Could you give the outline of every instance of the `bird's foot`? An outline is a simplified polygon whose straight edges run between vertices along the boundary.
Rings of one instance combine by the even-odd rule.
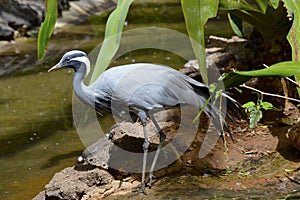
[[[146,196],[147,194],[145,187],[145,183],[142,183],[138,185],[133,188],[135,190],[133,190],[131,195],[130,196],[132,197],[137,195],[141,193],[144,193]]]
[[[155,179],[155,177],[152,173],[151,175],[150,173],[149,178],[148,185],[150,190],[152,186],[152,181],[154,177]]]

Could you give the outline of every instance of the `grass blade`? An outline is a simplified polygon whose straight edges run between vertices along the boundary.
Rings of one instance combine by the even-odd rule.
[[[55,0],[48,0],[46,1],[47,9],[45,19],[43,23],[41,25],[38,35],[38,43],[37,41],[38,48],[37,46],[38,54],[38,58],[39,60],[43,59],[47,48],[49,43],[49,41],[54,29],[57,17],[58,5],[57,1]]]
[[[235,34],[240,37],[243,37],[243,28],[242,19],[231,13],[228,13],[228,19],[233,31],[234,31]]]
[[[111,13],[109,17],[106,25],[105,36],[104,40],[97,58],[96,64],[90,81],[90,84],[94,82],[106,69],[117,51],[119,47],[121,38],[121,34],[123,29],[125,20],[130,6],[133,1],[134,0],[119,0],[118,3],[117,8]]]
[[[203,0],[181,0],[182,7],[186,24],[187,31],[191,39],[191,43],[197,60],[199,65],[199,69],[204,83],[208,83],[206,64],[205,42],[204,37],[204,26],[209,18],[215,17],[217,15],[219,0],[209,0],[211,1]]]

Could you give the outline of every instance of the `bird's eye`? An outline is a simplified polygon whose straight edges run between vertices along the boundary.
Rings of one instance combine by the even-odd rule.
[[[66,62],[70,62],[71,58],[67,57],[65,60]]]

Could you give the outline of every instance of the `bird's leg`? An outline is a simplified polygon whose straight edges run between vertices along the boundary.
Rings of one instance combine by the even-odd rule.
[[[149,176],[149,188],[151,188],[152,184],[153,173],[158,157],[162,146],[166,138],[166,135],[165,134],[159,126],[153,114],[151,114],[150,117],[159,133],[159,138],[160,142],[158,146],[153,160],[152,165],[150,169]]]
[[[145,189],[145,180],[146,168],[147,158],[149,143],[147,133],[146,127],[146,123],[143,123],[144,140],[143,149],[144,152],[143,159],[142,176],[142,183],[141,187],[142,191],[146,194]]]
[[[149,144],[150,144],[148,139],[146,125],[146,118],[144,121],[144,119],[140,117],[141,121],[142,121],[144,137],[143,150],[144,151],[143,155],[143,159],[142,174],[142,180],[141,185],[137,187],[139,189],[133,192],[136,194],[138,194],[144,192],[142,193],[147,194],[145,190],[146,181],[145,180],[146,169],[147,157]]]

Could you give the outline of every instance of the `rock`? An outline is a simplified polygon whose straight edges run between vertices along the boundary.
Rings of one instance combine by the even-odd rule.
[[[40,25],[43,19],[44,15],[44,1],[38,0],[40,1],[34,1],[26,0],[28,1],[14,0],[4,0],[4,2],[0,4],[0,20],[2,25],[0,33],[0,39],[12,40],[14,35],[13,33],[16,31],[20,32],[19,36],[27,33],[23,31]]]
[[[0,4],[0,40],[8,40],[8,41],[12,40],[16,37],[27,36],[28,31],[40,26],[45,16],[45,0],[3,0]],[[70,8],[69,1],[71,0],[58,0],[58,17],[62,16],[62,11]]]
[[[67,10],[66,10],[62,13],[62,17],[58,19],[56,25],[56,29],[59,28],[64,28],[71,25],[76,25],[81,23],[87,20],[89,16],[94,15],[98,13],[103,12],[103,10],[106,10],[116,6],[116,2],[115,2],[111,0],[82,0],[78,1],[70,1],[69,5]]]
[[[54,175],[52,179],[45,187],[45,199],[66,199],[71,200],[84,199],[88,199],[91,195],[97,188],[98,194],[103,193],[111,187],[107,185],[113,181],[113,178],[107,171],[96,168],[80,166],[75,166],[73,167],[69,167]],[[41,196],[44,194],[42,193],[37,196]]]
[[[78,158],[78,162],[85,164],[88,164],[93,166],[100,167],[104,169],[108,169],[108,164],[111,153],[112,146],[114,145],[113,142],[106,137],[103,137],[98,140],[98,141],[87,148],[83,151],[82,155]]]
[[[96,199],[101,199],[108,195],[115,194],[119,194],[126,193],[130,190],[140,182],[128,180],[131,182],[125,181],[114,180],[112,175],[108,172],[104,170],[87,165],[76,165],[78,166],[70,167],[66,168],[60,172],[55,174],[51,181],[45,186],[45,190],[32,199],[35,200],[87,200],[96,197]]]
[[[31,200],[45,200],[45,191],[40,192],[37,196],[36,196]]]
[[[141,173],[141,165],[143,157],[143,150],[142,146],[144,142],[142,127],[140,123],[121,122],[107,133],[108,137],[104,137],[99,139],[99,141],[87,148],[82,154],[79,160],[84,160],[83,164],[87,164],[93,166],[100,167],[105,169],[109,168],[114,170],[120,175],[124,176],[128,176],[128,173]],[[148,123],[147,127],[150,145],[149,148],[149,152],[151,152],[148,157],[147,165],[151,166],[154,154],[155,151],[159,143],[159,139],[156,128],[153,123]],[[171,138],[177,125],[173,122],[164,122],[164,129],[169,139]],[[174,150],[166,148],[168,149],[163,151],[164,159],[160,160],[168,160],[168,157],[176,157],[176,161],[179,157]]]
[[[237,68],[240,70],[246,70],[248,67],[247,61],[249,61],[254,57],[253,53],[249,51],[246,47],[247,43],[247,40],[234,36],[230,39],[214,36],[210,36],[209,41],[206,48],[206,52],[207,56],[206,59],[207,69],[208,75],[210,82],[218,82],[219,75],[223,73],[229,71],[233,68]],[[184,66],[184,68],[180,69],[181,72],[201,82],[202,80],[199,72],[199,68],[198,64],[196,60],[189,60]]]
[[[14,29],[13,29],[10,27],[4,24],[1,24],[0,22],[0,40],[5,40],[9,41],[14,39],[14,31],[15,33]]]

